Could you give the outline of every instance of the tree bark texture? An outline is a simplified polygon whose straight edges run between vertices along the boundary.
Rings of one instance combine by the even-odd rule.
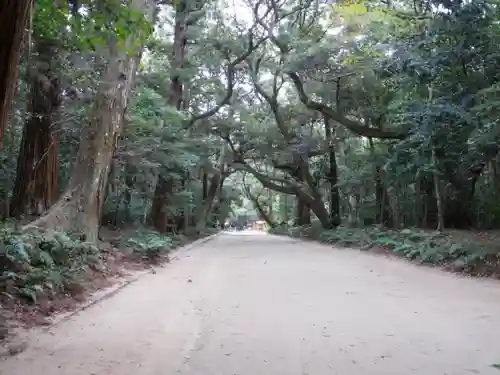
[[[29,17],[30,12],[33,6],[33,0],[1,0],[0,3],[0,150],[2,149],[4,133],[13,98],[17,84],[17,79],[22,42]]]
[[[440,183],[439,174],[437,170],[434,170],[433,172],[434,192],[435,190],[437,208],[438,220],[437,226],[436,230],[440,232],[444,230],[444,216]],[[432,161],[435,167],[437,163],[437,159],[435,154],[435,150],[433,148],[432,153]]]
[[[42,229],[78,233],[83,239],[93,242],[97,241],[99,221],[106,191],[109,172],[115,147],[123,126],[123,119],[131,90],[137,65],[140,59],[142,47],[135,47],[136,51],[131,56],[125,51],[119,51],[111,44],[109,61],[96,97],[88,124],[83,128],[78,152],[72,176],[64,193],[48,213],[29,225],[27,227],[38,227]],[[153,22],[155,10],[155,0],[131,0],[130,7],[135,10],[145,13],[147,21]],[[135,46],[139,35],[133,31],[126,42],[126,46]]]
[[[57,51],[56,45],[49,41],[40,41],[37,46],[37,56],[36,66],[32,75],[30,83],[31,87],[30,100],[28,107],[29,117],[24,126],[21,146],[18,158],[16,179],[11,202],[11,216],[32,215],[40,215],[50,208],[57,200],[59,195],[59,153],[60,111],[62,100],[62,93],[60,82],[54,62]]]
[[[163,232],[167,232],[169,227],[170,222],[166,204],[173,193],[174,184],[172,179],[159,175],[157,184],[156,184],[152,206],[149,217],[149,221],[151,225],[155,227],[158,231]]]
[[[297,198],[296,215],[296,224],[299,226],[309,225],[311,224],[311,220],[310,209],[308,205],[305,201],[305,200],[299,197]]]

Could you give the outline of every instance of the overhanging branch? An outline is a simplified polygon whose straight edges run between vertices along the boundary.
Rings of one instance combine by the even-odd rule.
[[[306,107],[312,110],[318,111],[328,118],[346,127],[346,128],[359,135],[372,138],[391,139],[404,139],[407,135],[400,132],[388,131],[378,128],[374,128],[363,125],[353,120],[351,120],[341,115],[336,111],[325,104],[312,100],[306,93],[302,82],[297,73],[290,71],[286,73],[293,83],[295,87],[300,100]]]
[[[283,186],[286,184],[290,185],[290,181],[284,179],[272,177],[272,178],[256,170],[247,164],[245,163],[235,163],[232,165],[235,169],[246,172],[254,176],[264,187],[281,193],[294,195],[298,194],[299,189],[295,186]],[[280,185],[271,181],[278,181],[283,185]]]
[[[292,81],[299,96],[301,102],[310,110],[318,111],[332,120],[346,127],[346,128],[359,135],[374,138],[397,139],[404,139],[407,135],[401,132],[387,131],[377,128],[368,127],[356,121],[346,118],[330,107],[320,102],[312,100],[306,93],[302,82],[297,73],[289,70],[286,74]],[[268,38],[279,50],[282,56],[282,59],[290,53],[291,48],[287,42],[276,37],[273,31],[276,24],[282,19],[292,13],[288,12],[284,15],[280,12],[279,5],[275,0],[270,0],[271,4],[270,9],[274,14],[273,24],[270,26],[265,24],[262,17],[258,17],[258,5],[254,9],[254,16],[261,27],[267,30]],[[298,8],[292,12],[300,10]]]

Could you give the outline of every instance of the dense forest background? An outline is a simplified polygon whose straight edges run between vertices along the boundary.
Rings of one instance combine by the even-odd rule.
[[[1,215],[4,220],[2,265],[6,292],[36,299],[47,291],[64,289],[77,261],[60,261],[60,254],[76,248],[78,264],[103,255],[94,245],[103,239],[98,228],[147,228],[147,240],[127,239],[129,246],[157,249],[181,236],[193,238],[228,221],[242,226],[260,217],[273,231],[291,234],[294,228],[315,228],[318,238],[354,243],[360,239],[358,229],[380,245],[426,259],[420,249],[446,248],[463,269],[471,254],[440,234],[450,230],[488,230],[500,227],[499,81],[500,65],[500,9],[494,1],[428,0],[377,1],[263,0],[217,1],[93,0],[4,0],[0,6],[1,47],[0,52],[0,181]],[[48,274],[63,263],[68,272],[55,281]],[[37,278],[19,266],[27,263],[45,271]],[[433,250],[432,261],[443,261],[449,257]],[[484,251],[472,261],[486,260],[493,248]]]

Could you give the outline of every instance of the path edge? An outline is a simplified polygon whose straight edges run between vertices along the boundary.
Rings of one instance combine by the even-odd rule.
[[[44,327],[44,330],[49,330],[64,321],[68,320],[75,315],[103,301],[112,297],[128,286],[138,281],[142,278],[147,275],[156,273],[155,266],[150,269],[137,272],[133,275],[131,277],[120,280],[115,284],[94,293],[92,297],[74,310],[65,314],[58,315],[52,319],[50,325]],[[170,252],[171,259],[177,259],[173,255],[188,251],[194,247],[204,244],[212,240],[222,233],[218,232],[199,239],[182,246],[180,246]]]
[[[147,275],[156,273],[155,268],[137,272],[129,278],[125,277],[112,286],[96,291],[89,299],[80,305],[73,311],[57,315],[50,320],[50,324],[44,327],[38,327],[29,331],[21,338],[18,334],[10,340],[8,339],[4,344],[0,346],[0,360],[6,358],[14,356],[21,353],[26,350],[29,344],[29,333],[37,329],[43,332],[47,332],[56,326],[71,319],[76,315],[114,296],[131,284],[135,283]],[[180,254],[188,251],[197,246],[202,245],[214,239],[223,232],[220,231],[211,235],[199,239],[185,245],[179,247],[173,250],[170,255]],[[178,256],[175,256],[170,259],[178,259]]]

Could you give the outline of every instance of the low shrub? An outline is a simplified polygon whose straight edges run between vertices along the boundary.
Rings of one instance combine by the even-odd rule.
[[[274,228],[269,233],[298,237],[311,238],[321,242],[344,247],[358,247],[364,250],[373,249],[383,250],[420,263],[438,265],[457,271],[480,275],[488,275],[497,274],[500,270],[500,254],[495,246],[488,246],[456,238],[452,235],[417,229],[389,230],[376,226],[361,228],[353,228],[342,226],[332,230],[318,230],[317,223],[313,222],[311,226],[301,227],[286,227]]]
[[[120,238],[118,247],[125,252],[134,255],[139,256],[141,259],[151,261],[156,261],[163,256],[167,256],[174,249],[181,245],[184,241],[183,237],[175,234],[165,235],[152,230],[144,229],[133,232],[129,235],[125,235]]]
[[[289,235],[289,227],[286,225],[279,225],[277,226],[268,228],[268,233],[272,234],[281,235]]]
[[[99,251],[95,246],[70,237],[66,234],[57,232],[22,232],[12,227],[5,227],[0,229],[0,294],[4,297],[20,297],[34,303],[41,297],[51,298],[58,293],[72,294],[81,291],[81,287],[85,282],[90,268],[101,271],[105,270]]]

